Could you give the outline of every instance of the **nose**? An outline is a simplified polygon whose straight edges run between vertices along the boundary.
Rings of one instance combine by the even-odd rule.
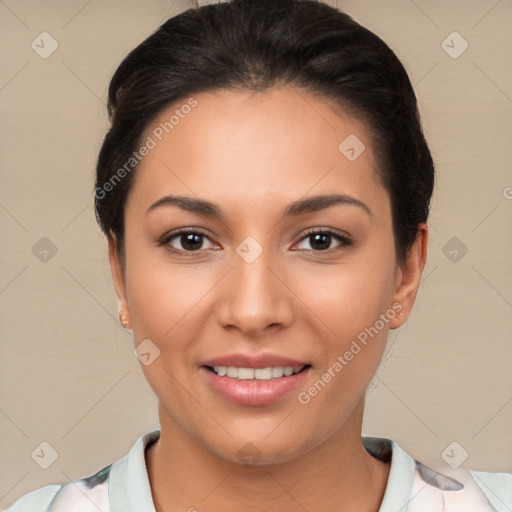
[[[269,329],[288,326],[292,322],[293,311],[292,307],[293,295],[291,283],[287,283],[282,268],[272,256],[270,250],[263,250],[261,254],[253,261],[244,258],[237,253],[232,254],[233,268],[223,280],[216,311],[218,321],[223,328],[238,328],[246,337],[255,337],[260,336]]]

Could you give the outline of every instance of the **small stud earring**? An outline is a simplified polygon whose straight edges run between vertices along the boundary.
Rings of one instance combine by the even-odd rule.
[[[127,318],[127,311],[122,311],[120,312],[119,313],[119,319],[122,326],[126,329],[128,329],[129,322]]]

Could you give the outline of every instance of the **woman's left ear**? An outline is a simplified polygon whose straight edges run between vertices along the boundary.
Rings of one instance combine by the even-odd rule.
[[[389,323],[390,329],[396,329],[405,323],[413,307],[420,282],[422,273],[426,263],[428,239],[429,234],[427,224],[423,223],[418,227],[414,243],[408,251],[404,262],[397,267],[394,298],[393,304],[400,304],[402,309],[394,308],[398,313]]]
[[[126,317],[129,314],[126,296],[126,291],[124,275],[118,252],[118,247],[116,235],[112,232],[108,238],[108,253],[112,278],[113,280],[114,288],[118,299],[120,312]],[[124,327],[128,327],[128,326],[120,317],[120,321]],[[125,320],[129,323],[129,320]]]

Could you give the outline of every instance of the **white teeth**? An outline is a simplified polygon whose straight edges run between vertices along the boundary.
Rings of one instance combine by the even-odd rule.
[[[272,370],[272,377],[278,378],[283,376],[284,372],[284,371],[283,367],[273,367]]]
[[[215,372],[220,376],[225,376],[227,372],[227,368],[223,366],[218,366],[214,367]]]
[[[224,366],[214,366],[213,368],[215,373],[220,376],[224,376],[241,380],[270,380],[274,378],[280,378],[284,376],[290,376],[300,372],[306,366],[302,365],[303,366],[291,367],[270,367],[253,369],[255,368],[239,368],[231,366],[228,367]]]
[[[270,380],[272,377],[272,369],[273,368],[269,367],[267,368],[259,369],[255,369],[254,373],[254,377],[259,380]]]
[[[251,368],[240,368],[238,369],[237,370],[237,375],[238,379],[244,380],[253,379],[255,375],[255,370]]]
[[[238,377],[238,369],[234,367],[227,367],[227,371],[226,375],[229,377],[236,378]]]

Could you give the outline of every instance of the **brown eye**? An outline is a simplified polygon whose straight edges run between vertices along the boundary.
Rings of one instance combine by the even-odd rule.
[[[172,251],[184,253],[195,253],[205,248],[203,246],[205,239],[211,242],[207,236],[200,231],[194,230],[180,230],[180,231],[172,233],[166,236],[161,240],[160,245],[164,245],[169,246]]]
[[[179,235],[179,241],[181,245],[185,250],[190,251],[198,250],[202,247],[203,243],[203,235],[199,234],[191,233],[187,233]]]
[[[301,240],[301,242],[305,240],[309,241],[310,248],[306,248],[306,250],[311,250],[317,252],[327,252],[345,246],[351,245],[352,242],[346,237],[330,230],[311,230]],[[339,244],[333,248],[331,246],[333,242],[337,242]]]

